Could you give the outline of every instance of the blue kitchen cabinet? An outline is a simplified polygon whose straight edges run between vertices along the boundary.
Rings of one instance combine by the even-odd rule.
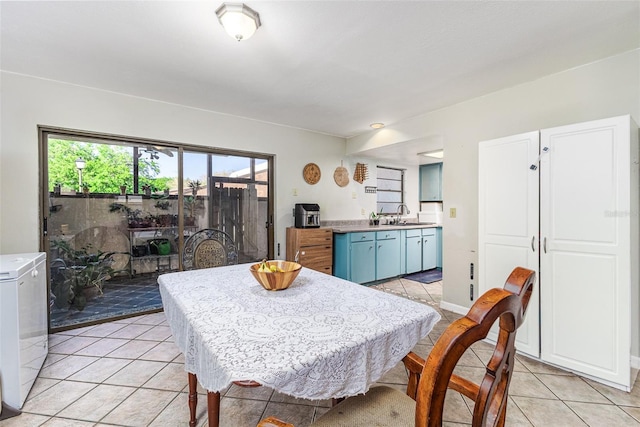
[[[435,164],[420,165],[420,201],[424,202],[431,201],[442,201],[442,163],[433,163]]]
[[[334,233],[334,276],[359,283],[365,283],[375,281],[376,269],[375,232],[356,232],[352,233]]]
[[[442,227],[437,227],[436,230],[436,267],[441,269],[443,265],[442,260]]]
[[[436,268],[437,264],[437,246],[436,229],[434,228],[422,229],[422,270],[428,270]]]
[[[400,275],[401,269],[400,230],[391,230],[387,231],[380,231],[376,233],[376,253],[375,276],[375,280],[380,280]]]
[[[351,243],[351,257],[350,261],[351,269],[351,276],[349,280],[358,283],[366,283],[376,280],[376,262],[375,243],[372,239],[371,241],[360,241]]]
[[[349,280],[350,273],[349,270],[349,255],[350,249],[349,234],[341,234],[333,233],[333,275],[342,279]]]
[[[420,229],[412,229],[410,230],[404,230],[405,235],[404,242],[405,264],[405,274],[409,274],[421,271],[422,269],[422,235]]]

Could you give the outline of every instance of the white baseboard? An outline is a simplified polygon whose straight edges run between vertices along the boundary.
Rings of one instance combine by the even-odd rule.
[[[441,301],[440,304],[440,308],[446,310],[451,311],[458,314],[465,315],[469,312],[469,307],[465,307],[443,301]]]

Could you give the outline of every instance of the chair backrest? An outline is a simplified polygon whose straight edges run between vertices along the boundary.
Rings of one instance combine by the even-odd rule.
[[[183,269],[186,270],[206,268],[237,264],[238,262],[238,253],[234,242],[230,235],[220,230],[214,229],[204,229],[195,233],[188,238],[184,244],[183,257]]]
[[[416,405],[416,427],[441,426],[443,408],[447,387],[456,390],[475,401],[472,426],[504,425],[509,385],[514,363],[516,330],[522,323],[532,292],[536,277],[533,271],[517,267],[508,278],[503,289],[494,288],[483,294],[473,305],[466,316],[451,323],[435,344],[427,359],[417,384]],[[486,372],[480,386],[454,374],[453,370],[464,352],[474,343],[485,338],[494,322],[499,319],[499,330],[496,345],[492,356],[486,367]]]

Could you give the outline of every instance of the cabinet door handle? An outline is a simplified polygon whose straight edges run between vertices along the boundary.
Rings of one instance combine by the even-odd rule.
[[[546,255],[547,251],[547,239],[546,236],[543,240],[543,246],[544,252]]]
[[[531,245],[532,251],[535,252],[535,248],[534,244],[535,240],[535,236],[532,236]]]
[[[421,242],[418,238],[417,243],[419,246],[421,243]]]

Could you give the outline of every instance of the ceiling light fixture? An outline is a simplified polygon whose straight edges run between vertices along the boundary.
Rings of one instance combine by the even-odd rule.
[[[377,122],[379,123],[374,123],[370,124],[370,127],[374,129],[380,129],[385,127],[384,123],[381,123]]]
[[[444,157],[444,153],[442,149],[438,150],[427,152],[423,152],[417,154],[423,156],[438,158],[441,159]]]
[[[238,41],[249,39],[261,24],[260,18],[258,13],[244,4],[240,3],[223,3],[215,12],[222,26],[229,35]]]

